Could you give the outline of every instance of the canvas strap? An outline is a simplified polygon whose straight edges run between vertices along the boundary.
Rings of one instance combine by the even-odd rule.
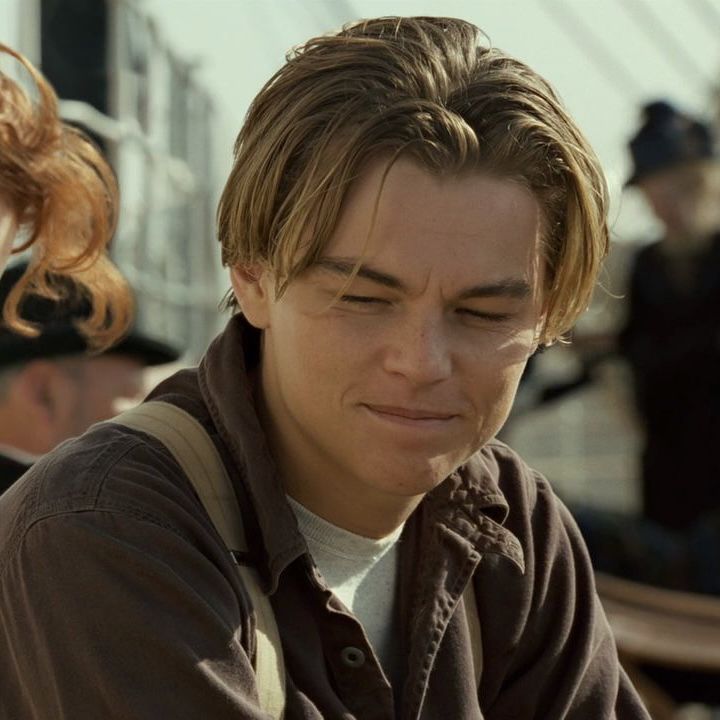
[[[215,445],[201,424],[187,412],[174,405],[160,401],[149,401],[116,416],[112,421],[143,432],[154,437],[167,447],[193,485],[216,528],[234,559],[248,550],[240,509],[225,466]],[[270,601],[263,592],[254,568],[235,562],[244,586],[250,597],[255,614],[256,630],[256,653],[255,664],[256,682],[261,708],[273,718],[282,720],[285,704],[285,672],[281,641]]]

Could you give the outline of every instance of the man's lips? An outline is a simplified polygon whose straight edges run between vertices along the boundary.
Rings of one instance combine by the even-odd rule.
[[[443,411],[421,408],[413,408],[372,404],[364,404],[368,409],[377,414],[389,417],[414,421],[446,421],[457,417],[457,414]]]

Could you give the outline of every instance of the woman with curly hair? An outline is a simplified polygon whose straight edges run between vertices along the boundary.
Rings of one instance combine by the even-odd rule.
[[[19,309],[23,296],[30,291],[53,298],[67,294],[69,287],[90,301],[92,313],[78,325],[93,348],[102,350],[126,332],[132,318],[132,300],[126,282],[105,252],[115,229],[118,205],[118,191],[113,172],[101,154],[81,131],[62,122],[58,113],[57,96],[45,78],[24,56],[0,43],[0,52],[11,56],[23,66],[36,86],[37,99],[33,101],[24,88],[0,71],[0,273],[4,268],[10,255],[31,248],[32,255],[28,270],[10,295],[4,307],[4,321],[20,333],[32,335],[38,332],[36,327],[21,318]]]

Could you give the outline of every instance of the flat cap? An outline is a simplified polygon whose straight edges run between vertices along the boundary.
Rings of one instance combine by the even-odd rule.
[[[89,347],[82,334],[77,330],[76,323],[89,316],[90,306],[89,300],[74,293],[58,302],[29,293],[23,300],[20,307],[20,316],[24,319],[39,325],[40,335],[36,337],[28,337],[9,330],[5,324],[0,325],[0,368],[37,359],[57,357],[85,353]],[[126,336],[102,354],[119,354],[135,357],[145,366],[154,366],[176,361],[182,352],[170,345],[150,336],[133,327]],[[11,290],[23,275],[27,267],[27,263],[18,263],[5,271],[0,278],[0,308],[2,308]]]

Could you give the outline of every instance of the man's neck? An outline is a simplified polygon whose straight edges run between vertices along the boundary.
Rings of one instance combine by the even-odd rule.
[[[402,526],[421,501],[423,496],[415,496],[410,498],[394,497],[385,498],[384,501],[369,497],[357,498],[349,497],[343,485],[331,485],[300,480],[296,478],[284,481],[287,494],[317,516],[338,527],[360,536],[376,539],[384,538],[391,535]]]

